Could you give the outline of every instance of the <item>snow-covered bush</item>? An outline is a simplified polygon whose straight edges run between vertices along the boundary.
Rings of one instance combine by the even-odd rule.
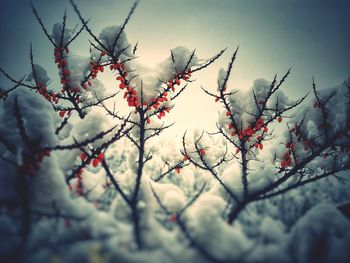
[[[171,50],[169,57],[150,70],[136,61],[137,45],[129,43],[125,29],[136,7],[136,1],[122,25],[104,27],[98,35],[93,32],[75,4],[72,0],[72,7],[82,23],[81,28],[69,29],[65,13],[62,23],[56,23],[49,33],[34,6],[33,12],[53,48],[54,62],[57,66],[60,83],[53,83],[44,67],[35,63],[32,47],[30,51],[31,72],[24,78],[17,80],[0,67],[0,71],[12,86],[0,90],[0,257],[1,261],[43,262],[60,260],[66,262],[303,262],[318,258],[314,255],[318,240],[322,238],[327,260],[347,260],[344,256],[349,239],[349,224],[340,212],[330,205],[317,205],[322,202],[337,204],[349,200],[347,171],[350,167],[349,153],[350,145],[350,89],[347,83],[331,89],[319,91],[313,82],[313,99],[304,97],[296,101],[290,100],[281,88],[289,73],[271,82],[261,79],[254,81],[253,85],[246,93],[228,89],[228,82],[237,51],[233,55],[227,70],[220,70],[215,92],[203,90],[222,106],[217,123],[218,133],[206,133],[199,130],[188,131],[179,142],[175,138],[158,139],[159,134],[172,126],[162,121],[173,109],[181,94],[193,80],[192,75],[214,63],[225,50],[219,52],[208,60],[200,60],[195,52],[181,46]],[[70,46],[85,31],[92,38],[89,57],[76,56]],[[114,92],[109,93],[105,83],[98,77],[109,70],[116,80]],[[130,109],[125,115],[121,114],[115,101],[119,96]],[[333,230],[325,230],[328,215]],[[328,246],[333,239],[338,245]],[[319,222],[309,227],[311,221]]]

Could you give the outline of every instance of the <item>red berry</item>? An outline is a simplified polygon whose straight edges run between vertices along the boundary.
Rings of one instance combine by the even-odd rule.
[[[282,121],[282,117],[280,115],[277,119],[277,120],[280,124]]]
[[[66,112],[64,111],[66,110],[62,110],[59,112],[59,116],[62,118],[63,118]]]
[[[104,159],[104,154],[101,152],[99,153],[97,158],[101,161]]]
[[[80,156],[81,160],[84,161],[86,160],[87,156],[85,152],[82,152]]]
[[[205,155],[206,153],[205,149],[201,149],[200,151],[200,155]]]
[[[100,160],[96,158],[94,159],[93,159],[92,163],[93,167],[97,167],[99,165],[100,161]]]
[[[177,217],[176,214],[174,214],[170,216],[169,219],[170,221],[175,222],[177,221]]]

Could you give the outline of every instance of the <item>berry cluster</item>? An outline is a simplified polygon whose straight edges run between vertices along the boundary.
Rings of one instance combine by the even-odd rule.
[[[68,68],[68,64],[66,59],[68,52],[69,54],[69,49],[67,48],[55,48],[54,52],[55,62],[57,65],[57,67],[60,71],[61,76],[61,80],[60,81],[63,86],[62,89],[63,94],[66,90],[70,81],[69,76],[70,76],[70,72]]]
[[[233,137],[237,135],[240,141],[244,141],[251,142],[251,140],[255,134],[263,129],[263,133],[267,133],[268,132],[268,128],[265,124],[261,117],[256,122],[253,127],[248,127],[238,132],[234,129],[234,123],[230,122],[228,126],[229,130],[233,129],[231,133],[231,137],[232,135]],[[256,137],[255,145],[254,143],[255,148],[259,148],[261,150],[263,149],[263,145],[261,142],[263,138],[261,134]],[[227,112],[226,116],[230,116],[232,114],[229,112]],[[235,153],[237,153],[240,151],[238,150],[239,151]]]
[[[89,160],[88,164],[92,163],[93,167],[97,167],[102,161],[104,159],[104,155],[101,151],[97,156],[97,157],[90,160]],[[83,151],[80,155],[80,159],[83,161],[85,161],[88,157],[86,153],[84,152]]]
[[[48,91],[46,86],[45,86],[41,83],[37,83],[37,92],[41,95],[48,101],[53,103],[56,104],[58,103],[58,95],[52,92],[50,92]]]
[[[283,153],[281,163],[281,167],[284,168],[289,167],[293,165],[292,158],[291,156],[294,150],[294,144],[292,143],[287,143],[286,146],[286,151]]]

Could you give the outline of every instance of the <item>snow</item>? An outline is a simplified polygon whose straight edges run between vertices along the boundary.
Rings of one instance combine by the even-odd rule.
[[[126,33],[124,31],[120,33],[121,27],[119,26],[109,26],[102,29],[99,35],[99,38],[104,46],[108,48],[112,48],[112,44],[114,44],[116,38],[119,34],[118,42],[117,40],[113,52],[116,54],[121,53],[121,55],[123,55],[127,57],[131,57],[132,55],[131,51],[132,49],[127,39]],[[125,50],[122,52],[120,51]]]
[[[267,99],[268,92],[272,83],[264,79],[256,79],[253,83],[249,89],[244,91],[240,90],[229,90],[226,92],[236,92],[228,97],[228,101],[230,104],[230,110],[233,114],[234,120],[239,124],[243,121],[242,125],[244,128],[248,127],[251,122],[254,121],[254,115],[257,115],[259,112],[257,107],[255,101],[253,94],[255,93],[256,99],[258,102]],[[278,110],[282,110],[293,103],[284,93],[283,91],[279,90],[272,95],[272,97],[268,100],[267,107],[275,109],[277,100],[278,100]],[[226,124],[224,128],[227,128],[229,121],[226,115],[227,110],[226,109],[221,112],[219,119],[219,124]],[[218,82],[223,83],[224,71],[220,70],[219,73]]]
[[[44,159],[36,176],[32,179],[31,190],[31,203],[33,209],[53,214],[58,211],[63,214],[80,218],[71,220],[68,227],[65,219],[39,217],[38,221],[33,224],[27,250],[30,262],[60,259],[69,262],[76,260],[123,260],[123,262],[205,262],[203,256],[194,248],[188,248],[188,241],[176,226],[176,222],[171,222],[163,212],[153,195],[150,186],[154,189],[164,206],[172,213],[178,213],[206,181],[207,189],[185,212],[182,216],[191,234],[205,250],[218,260],[227,260],[245,262],[309,262],[315,259],[320,260],[314,250],[320,245],[324,247],[322,258],[327,262],[346,262],[350,237],[350,223],[332,204],[318,204],[304,215],[291,208],[304,204],[300,201],[310,200],[305,209],[325,200],[334,192],[339,191],[334,200],[339,202],[348,196],[346,184],[342,189],[336,181],[326,181],[295,192],[286,197],[254,204],[231,227],[224,219],[227,197],[221,186],[210,176],[190,166],[182,168],[180,174],[170,174],[159,182],[154,182],[151,178],[157,177],[164,161],[169,161],[169,165],[173,165],[183,158],[175,141],[167,139],[164,141],[155,141],[149,146],[154,157],[145,168],[145,174],[142,183],[139,207],[142,218],[143,239],[148,250],[137,252],[133,239],[129,208],[118,193],[112,200],[112,204],[105,210],[97,211],[94,207],[94,203],[99,202],[104,193],[105,173],[100,169],[87,169],[83,174],[84,189],[92,189],[85,198],[72,196],[64,180],[64,173],[77,162],[78,151],[52,153],[50,157]],[[56,144],[60,139],[54,135],[55,126],[51,124],[57,117],[48,104],[31,91],[21,91],[20,105],[25,123],[34,121],[37,126],[28,126],[28,133],[42,137],[42,144]],[[134,184],[137,151],[131,149],[130,142],[123,140],[108,152],[112,170],[127,195],[131,195]],[[86,119],[73,126],[69,136],[62,141],[66,143],[71,142],[71,136],[79,140],[93,136],[100,131],[111,127],[111,123],[103,121],[103,114],[98,111],[92,111],[87,115]],[[254,191],[269,183],[273,176],[274,167],[271,163],[271,154],[263,152],[249,175],[250,191]],[[19,142],[20,138],[14,121],[11,117],[15,93],[1,107],[1,119],[6,125],[1,126],[1,133],[5,133],[8,140]],[[240,165],[235,163],[218,170],[224,183],[241,198],[241,182]],[[5,253],[17,246],[19,238],[16,226],[7,215],[1,214],[1,234],[12,236],[7,246],[2,246],[1,253]],[[218,141],[204,135],[198,145],[214,155],[204,157],[211,164],[224,152]],[[4,163],[1,181],[2,185],[6,184],[7,191],[1,191],[2,197],[11,198],[11,182],[6,180],[7,174],[15,172],[11,166]],[[187,144],[189,148],[201,134],[200,130],[189,132]],[[288,221],[281,217],[282,209],[290,210],[288,215],[297,219],[290,227]],[[190,156],[198,161],[198,155],[194,154]],[[26,147],[17,143],[24,152]]]
[[[33,66],[34,70],[34,74],[32,71],[30,74],[29,73],[26,79],[28,81],[32,81],[34,84],[35,82],[35,77],[37,81],[37,82],[45,86],[46,85],[48,84],[50,80],[45,69],[41,66],[37,64],[34,64]]]
[[[219,197],[209,193],[203,193],[189,209],[186,215],[189,227],[198,241],[211,253],[217,258],[223,259],[228,258],[235,260],[239,258],[251,245],[251,242],[246,237],[239,227],[231,227],[221,217],[225,207],[225,201]]]
[[[292,229],[290,249],[291,249],[295,262],[301,263],[322,261],[323,260],[327,262],[347,262],[349,254],[350,223],[334,206],[323,204],[316,206],[306,213],[306,215],[299,220]]]
[[[55,23],[53,27],[51,36],[56,44],[56,45],[60,46],[61,42],[63,27],[61,23]],[[74,30],[73,30],[66,27],[65,28],[62,41],[62,46],[65,46],[67,43],[71,38],[73,34]]]
[[[163,204],[170,212],[175,213],[180,211],[182,207],[186,204],[186,198],[182,190],[178,187],[172,184],[158,183],[154,183],[154,181],[151,185],[154,190],[162,201]]]

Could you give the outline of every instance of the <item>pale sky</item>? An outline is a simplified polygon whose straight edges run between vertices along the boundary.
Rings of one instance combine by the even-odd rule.
[[[350,33],[349,24],[350,2],[345,0],[234,0],[230,1],[198,0],[142,0],[126,29],[130,43],[139,42],[138,48],[139,62],[149,66],[153,66],[167,57],[170,49],[182,45],[192,49],[197,48],[199,58],[208,58],[223,48],[228,47],[226,54],[207,70],[195,75],[196,82],[192,83],[179,100],[173,111],[167,117],[167,122],[176,122],[175,126],[168,133],[173,135],[178,133],[182,134],[185,129],[196,128],[214,131],[219,105],[201,91],[200,85],[212,91],[216,89],[217,72],[222,67],[226,67],[234,49],[239,45],[240,49],[228,87],[245,90],[250,87],[254,79],[261,78],[272,79],[275,73],[282,75],[292,66],[292,73],[285,86],[286,93],[293,98],[299,97],[310,90],[313,75],[321,88],[337,85],[348,77],[350,72]],[[1,37],[0,64],[13,74],[19,76],[29,71],[28,49],[32,41],[36,63],[43,65],[53,78],[58,78],[52,58],[52,47],[42,32],[31,11],[28,0],[3,0],[0,12],[0,31]],[[85,18],[91,18],[90,25],[96,34],[105,26],[122,23],[133,2],[128,0],[75,0]],[[68,1],[33,0],[43,20],[50,32],[54,22],[60,22],[65,6],[68,11],[68,24],[72,27],[79,22]],[[82,55],[88,55],[88,36],[85,32],[72,46],[72,51]],[[3,77],[0,82],[4,86]]]

